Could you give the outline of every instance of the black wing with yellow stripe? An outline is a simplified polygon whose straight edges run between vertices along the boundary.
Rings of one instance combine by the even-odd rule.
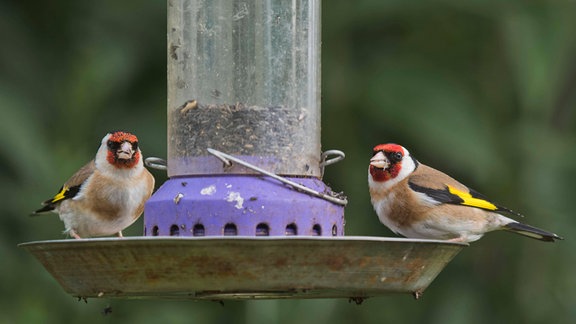
[[[72,187],[62,186],[59,192],[54,197],[43,202],[43,207],[35,211],[34,214],[37,214],[54,210],[57,204],[58,203],[64,200],[72,198],[76,196],[80,190],[81,185],[77,185]]]
[[[75,173],[60,189],[58,193],[52,198],[47,200],[42,203],[43,207],[35,211],[32,215],[47,212],[54,210],[59,203],[67,199],[73,198],[79,193],[81,188],[83,184],[93,173],[95,169],[95,165],[94,160],[92,160]]]
[[[489,211],[510,213],[522,217],[521,214],[505,207],[497,205],[487,200],[485,196],[473,190],[463,191],[452,186],[448,185],[441,189],[430,188],[418,185],[410,180],[408,183],[411,189],[417,192],[422,193],[440,203],[459,205],[468,206]]]

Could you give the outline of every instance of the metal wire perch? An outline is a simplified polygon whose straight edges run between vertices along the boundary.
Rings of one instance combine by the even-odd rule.
[[[298,190],[306,193],[329,201],[344,206],[347,204],[347,199],[343,199],[332,195],[316,191],[307,187],[260,168],[242,160],[217,150],[208,148],[208,152],[218,158],[228,166],[231,166],[231,161],[270,177],[289,185]],[[326,151],[322,156],[324,160],[322,166],[336,163],[344,158],[344,153],[336,150]],[[328,154],[337,154],[338,157],[329,160],[325,160]]]

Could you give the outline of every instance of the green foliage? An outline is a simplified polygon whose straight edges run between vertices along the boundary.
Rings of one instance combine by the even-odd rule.
[[[526,223],[556,232],[567,240],[550,245],[506,233],[492,233],[463,251],[436,279],[419,302],[403,294],[371,299],[358,306],[339,300],[260,301],[224,303],[124,300],[89,300],[88,305],[69,297],[29,254],[15,246],[21,242],[61,238],[62,225],[56,216],[26,217],[43,200],[55,192],[68,175],[92,157],[104,132],[119,128],[132,130],[139,136],[145,156],[166,156],[166,1],[54,1],[0,1],[0,194],[3,198],[0,225],[0,323],[132,322],[145,323],[226,323],[230,322],[263,323],[384,323],[564,323],[576,321],[575,243],[570,235],[576,225],[571,202],[576,192],[576,36],[576,4],[571,1],[437,1],[325,0],[323,4],[322,119],[323,149],[337,148],[346,152],[346,160],[327,169],[325,181],[348,195],[350,202],[346,210],[348,235],[393,235],[379,223],[370,203],[367,190],[367,163],[374,145],[385,142],[400,142],[423,162],[443,170],[504,205],[524,213]],[[126,234],[139,235],[141,220]],[[100,314],[109,304],[113,308],[110,315]],[[158,184],[164,181],[162,173],[156,173]]]

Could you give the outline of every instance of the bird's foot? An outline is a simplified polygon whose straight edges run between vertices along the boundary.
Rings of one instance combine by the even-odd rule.
[[[75,239],[81,239],[83,238],[79,236],[74,230],[70,230],[69,232],[70,236],[71,236]]]

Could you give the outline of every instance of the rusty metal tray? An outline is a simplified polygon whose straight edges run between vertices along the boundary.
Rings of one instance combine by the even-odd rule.
[[[34,255],[69,294],[84,298],[98,297],[115,298],[167,298],[220,300],[227,299],[324,298],[351,298],[355,300],[392,293],[411,293],[418,297],[448,263],[466,244],[451,243],[442,241],[356,236],[332,237],[299,237],[209,237],[197,238],[175,237],[138,237],[43,241],[25,243],[18,245]]]

